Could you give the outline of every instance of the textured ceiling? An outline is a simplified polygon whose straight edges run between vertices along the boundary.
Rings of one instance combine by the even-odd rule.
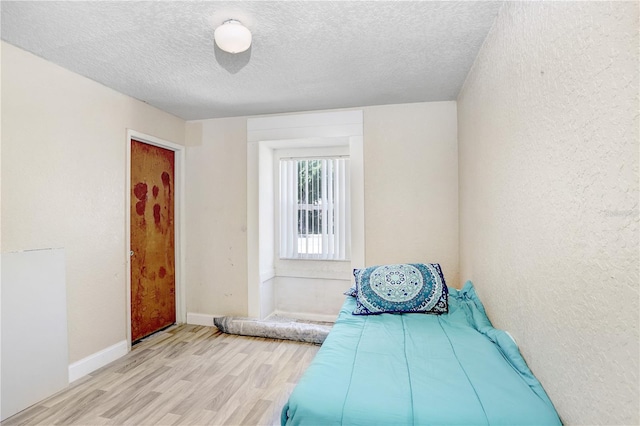
[[[137,1],[133,2],[77,1],[4,1],[0,2],[2,39],[93,80],[185,119],[197,119],[411,102],[454,100],[499,9],[502,2],[447,1],[391,2],[365,1],[298,1],[217,2]],[[247,52],[233,55],[214,47],[213,34],[215,27],[230,18],[240,19],[253,33],[253,45]]]

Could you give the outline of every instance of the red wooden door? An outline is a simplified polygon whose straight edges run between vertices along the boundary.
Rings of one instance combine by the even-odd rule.
[[[176,318],[175,301],[175,258],[174,235],[174,152],[169,150],[132,140],[131,145],[131,291],[131,325],[132,343],[175,322]]]

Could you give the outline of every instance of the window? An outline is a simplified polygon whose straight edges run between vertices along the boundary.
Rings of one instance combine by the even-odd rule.
[[[303,259],[348,260],[350,256],[350,185],[349,158],[337,157],[333,158],[289,158],[280,160],[280,257],[286,259]]]

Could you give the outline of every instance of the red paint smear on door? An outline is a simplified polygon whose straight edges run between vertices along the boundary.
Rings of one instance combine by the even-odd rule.
[[[144,213],[146,205],[146,201],[144,200],[140,201],[138,201],[135,206],[136,212],[138,215],[143,216],[144,216]]]
[[[152,189],[152,193],[154,198],[158,198],[157,197],[159,193],[159,189],[157,185],[154,185]]]
[[[160,225],[160,221],[161,217],[160,212],[161,208],[159,204],[154,204],[153,209],[153,211],[154,221],[156,225]]]
[[[163,172],[161,176],[163,185],[165,186],[169,186],[170,182],[170,176],[166,171],[164,172]]]
[[[134,194],[138,200],[142,200],[141,201],[146,199],[147,191],[147,184],[142,182],[138,182],[134,187]]]

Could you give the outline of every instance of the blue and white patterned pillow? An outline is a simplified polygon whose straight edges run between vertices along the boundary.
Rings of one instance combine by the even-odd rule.
[[[343,294],[347,296],[355,297],[357,296],[357,292],[355,284],[346,291]]]
[[[440,314],[448,312],[448,290],[439,264],[394,264],[375,266],[363,269],[353,270],[356,283],[356,296],[357,306],[353,313],[355,315],[367,315],[385,313],[427,313]]]

